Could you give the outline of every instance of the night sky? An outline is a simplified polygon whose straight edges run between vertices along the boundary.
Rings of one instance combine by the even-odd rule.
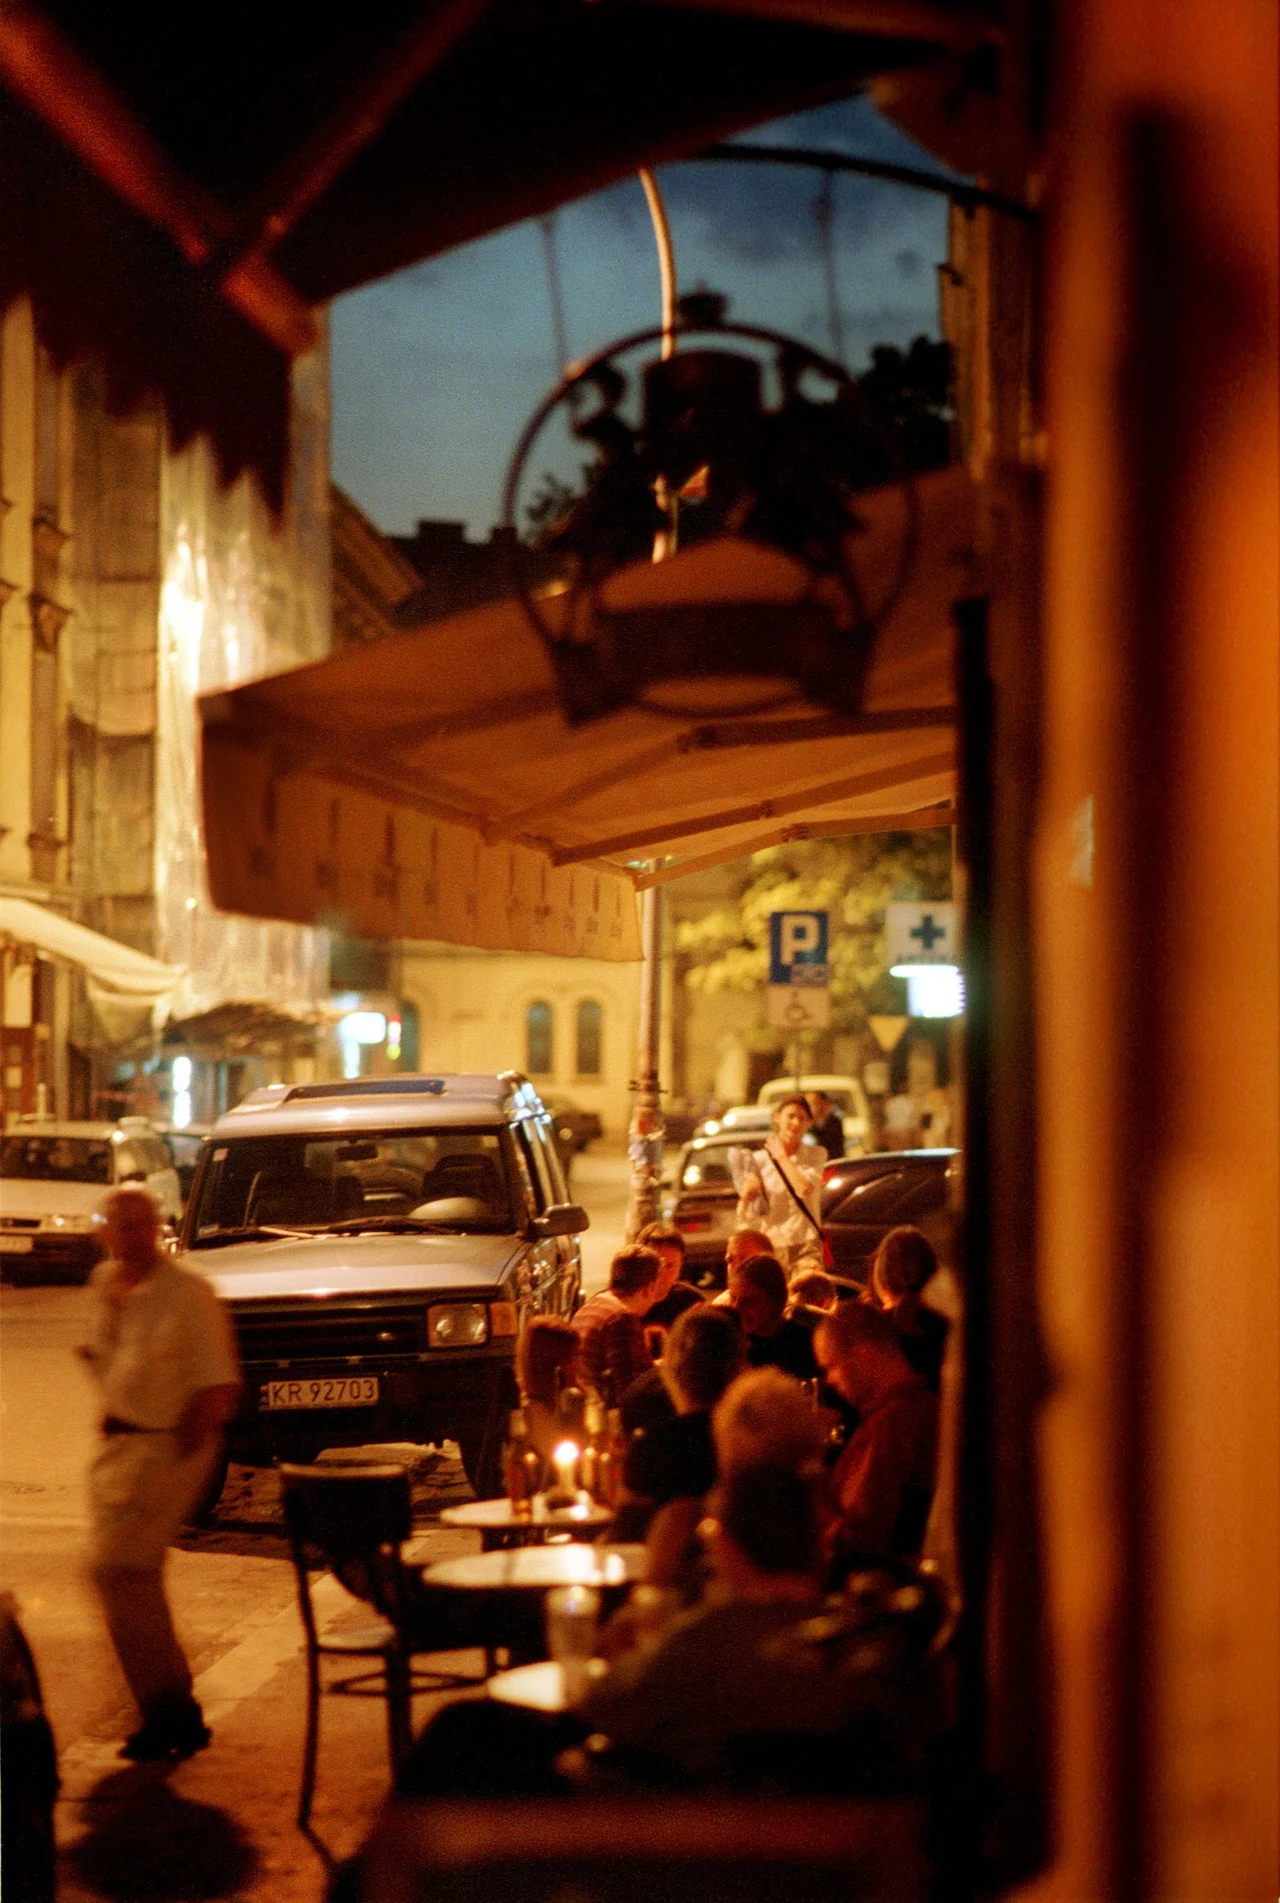
[[[498,516],[507,463],[526,419],[558,376],[543,235],[539,221],[528,221],[345,296],[333,305],[333,476],[382,530],[407,534],[419,517],[464,520],[473,538],[483,539]],[[689,162],[663,168],[658,176],[668,205],[681,291],[704,285],[729,295],[731,317],[788,331],[827,351],[832,340],[815,210],[821,175],[808,169]],[[919,333],[938,334],[936,265],[946,256],[946,200],[896,185],[845,175],[834,180],[834,232],[841,317],[848,367],[860,369],[873,342],[905,344]],[[577,357],[659,320],[659,288],[652,232],[640,183],[634,178],[562,208],[554,224],[570,355]],[[937,169],[932,160],[861,98],[790,118],[747,135],[753,142],[823,148]]]

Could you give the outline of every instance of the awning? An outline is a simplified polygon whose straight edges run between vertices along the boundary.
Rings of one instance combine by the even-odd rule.
[[[122,1037],[138,1027],[138,1018],[146,1012],[156,1024],[163,1022],[168,1000],[182,976],[182,968],[168,965],[31,901],[15,897],[0,897],[0,935],[45,956],[77,967],[84,972],[88,997],[101,1016],[109,1033]]]
[[[105,364],[111,401],[128,409],[147,391],[161,391],[176,440],[208,430],[228,474],[254,465],[278,497],[287,438],[287,361],[317,339],[313,307],[347,289],[766,120],[849,92],[878,75],[971,50],[991,30],[985,9],[945,0],[412,0],[363,8],[259,9],[247,34],[241,12],[204,0],[168,10],[130,0],[93,8],[72,0],[5,0],[0,26],[0,306],[22,293],[34,301],[39,334],[60,361],[91,352]]]
[[[203,700],[203,799],[210,891],[216,905],[242,913],[340,926],[359,935],[434,939],[472,946],[630,959],[639,954],[634,895],[646,862],[663,860],[662,877],[741,855],[785,837],[950,824],[954,770],[950,605],[972,589],[973,485],[959,467],[920,480],[920,554],[904,595],[877,645],[860,718],[840,718],[801,699],[767,714],[677,720],[635,707],[574,729],[561,714],[548,658],[518,603],[497,603]],[[612,602],[681,598],[794,599],[805,586],[804,572],[785,555],[729,539],[623,572],[607,586]],[[871,522],[896,499],[878,492],[859,497],[859,513]]]

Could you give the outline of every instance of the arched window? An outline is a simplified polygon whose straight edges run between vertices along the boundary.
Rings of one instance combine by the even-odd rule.
[[[584,1078],[601,1076],[602,1068],[602,1007],[597,1001],[585,1000],[577,1006],[576,1021],[576,1075]]]
[[[533,1076],[550,1076],[553,1072],[553,1013],[551,1005],[539,999],[528,1006],[526,1014],[526,1071]]]

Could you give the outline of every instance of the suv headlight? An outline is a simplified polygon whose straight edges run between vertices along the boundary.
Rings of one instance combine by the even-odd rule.
[[[429,1348],[452,1348],[481,1345],[489,1339],[488,1307],[484,1302],[435,1304],[427,1309],[427,1343]]]
[[[86,1234],[92,1232],[102,1225],[105,1219],[97,1212],[81,1214],[56,1214],[49,1218],[50,1227],[78,1234]]]

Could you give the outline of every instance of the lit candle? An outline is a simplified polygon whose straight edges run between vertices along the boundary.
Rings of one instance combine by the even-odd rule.
[[[577,1498],[577,1470],[580,1453],[579,1445],[570,1439],[557,1443],[552,1452],[552,1462],[556,1477],[554,1496],[559,1502],[568,1503]]]

